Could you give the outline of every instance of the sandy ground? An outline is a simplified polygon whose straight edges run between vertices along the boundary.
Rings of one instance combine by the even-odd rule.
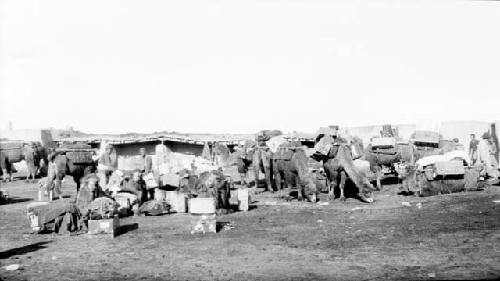
[[[234,228],[207,235],[191,235],[188,214],[174,214],[155,217],[128,217],[120,220],[122,234],[115,238],[83,234],[78,236],[30,234],[29,222],[25,215],[25,206],[37,196],[35,185],[19,180],[0,186],[13,196],[13,203],[0,206],[0,279],[5,280],[217,280],[333,280],[472,279],[492,279],[500,277],[500,202],[500,187],[495,186],[483,191],[445,195],[423,198],[397,196],[397,186],[386,186],[384,190],[375,194],[375,204],[366,204],[351,198],[344,202],[332,201],[325,205],[294,201],[288,204],[271,193],[261,193],[254,208],[248,212],[240,212],[217,217],[220,226],[229,222]],[[75,187],[68,181],[63,189],[66,194],[75,196]],[[19,263],[20,270],[7,271],[4,266]],[[322,194],[320,203],[326,202],[326,195]],[[403,206],[401,202],[409,202],[411,206]]]

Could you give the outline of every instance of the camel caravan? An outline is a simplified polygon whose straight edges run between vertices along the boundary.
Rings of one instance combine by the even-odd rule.
[[[397,129],[385,124],[379,134],[371,137],[368,143],[338,126],[321,127],[309,144],[295,140],[277,130],[263,130],[256,133],[254,139],[246,140],[231,148],[221,142],[205,144],[200,157],[171,151],[165,144],[157,144],[153,155],[141,147],[138,156],[130,157],[119,156],[113,145],[102,142],[98,150],[85,143],[62,144],[57,147],[35,142],[29,143],[2,141],[0,150],[3,181],[11,181],[15,163],[26,162],[28,172],[26,180],[32,182],[38,176],[38,202],[28,204],[27,211],[34,231],[41,232],[46,230],[97,233],[114,233],[119,217],[135,215],[161,215],[171,213],[190,213],[193,219],[193,232],[215,232],[215,216],[237,211],[247,211],[258,198],[259,193],[266,192],[283,201],[306,201],[312,204],[324,199],[345,201],[349,197],[371,204],[376,202],[376,193],[384,189],[385,181],[399,184],[398,195],[428,196],[464,191],[480,190],[489,184],[498,181],[498,140],[494,126],[472,145],[468,153],[457,140],[447,141],[436,131],[415,130],[409,140],[399,137]],[[76,197],[64,200],[62,185],[68,175],[76,182]],[[98,230],[103,224],[95,224],[96,220],[109,220],[110,228]],[[228,172],[231,168],[237,170],[238,177],[231,176]],[[2,201],[8,196],[2,192]]]

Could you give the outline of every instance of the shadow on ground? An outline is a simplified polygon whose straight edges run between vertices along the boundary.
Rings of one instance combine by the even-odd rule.
[[[119,229],[117,237],[125,234],[129,232],[136,231],[138,228],[138,223],[133,223],[131,224],[121,225]]]
[[[34,200],[31,198],[27,198],[13,197],[9,197],[9,199],[1,204],[1,205],[5,205],[12,204],[21,203],[30,201]]]
[[[44,245],[51,243],[53,241],[46,241],[44,242],[39,242],[21,247],[11,249],[6,251],[0,252],[0,259],[5,259],[18,255],[23,255],[28,253],[37,251],[48,247]]]

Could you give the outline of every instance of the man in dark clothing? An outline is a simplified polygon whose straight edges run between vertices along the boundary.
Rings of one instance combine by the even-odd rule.
[[[475,138],[475,134],[470,134],[471,138],[469,146],[469,156],[471,160],[473,165],[476,163],[478,157],[477,153],[477,149],[479,142],[480,141]]]
[[[144,181],[141,176],[141,172],[137,171],[136,171],[131,175],[129,174],[125,175],[124,180],[121,187],[121,191],[124,192],[128,192],[137,196],[140,205],[141,204],[148,200],[147,199],[148,194],[146,189],[146,185]]]

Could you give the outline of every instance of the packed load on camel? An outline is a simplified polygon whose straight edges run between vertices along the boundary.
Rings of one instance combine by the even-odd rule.
[[[290,142],[280,139],[273,142],[273,138],[268,142],[275,143],[281,142],[277,148],[273,156],[273,173],[277,188],[286,192],[283,196],[288,200],[290,200],[291,187],[294,186],[297,190],[297,198],[300,202],[305,198],[314,203],[317,201],[317,195],[319,192],[314,181],[314,176],[307,166],[308,162],[308,157],[305,150],[299,142]]]
[[[441,155],[433,155],[422,158],[416,162],[417,166],[416,183],[417,183],[416,190],[417,195],[424,196],[428,196],[440,194],[453,193],[468,190],[476,190],[482,186],[480,182],[480,167],[470,166],[470,159],[465,151],[457,150]]]
[[[199,174],[190,173],[186,173],[181,182],[177,191],[185,195],[187,199],[194,198],[215,198],[215,206],[218,213],[225,213],[231,210],[232,208],[229,200],[231,196],[232,181],[230,177],[224,175],[224,173],[220,170],[216,170],[212,171],[206,171]]]
[[[338,187],[340,190],[340,199],[345,200],[344,188],[348,179],[352,182],[357,190],[355,196],[361,200],[369,203],[373,202],[372,194],[373,186],[368,179],[366,174],[362,173],[354,164],[351,147],[346,140],[337,137],[337,135],[331,135],[319,134],[316,138],[316,144],[314,148],[315,151],[312,157],[318,161],[323,163],[323,167],[330,184],[329,191],[329,198],[334,199],[334,190]],[[361,159],[358,163],[364,163]]]
[[[45,147],[39,142],[8,141],[0,141],[0,173],[4,182],[13,180],[13,174],[16,170],[15,166],[19,164],[24,169],[27,174],[26,181],[34,182],[36,176],[43,176],[46,174],[47,160],[49,149]]]
[[[255,141],[250,140],[246,140],[241,148],[236,154],[236,161],[242,184],[248,185],[247,176],[250,167],[252,167],[254,172],[254,183],[253,188],[256,189],[259,183],[259,172],[263,173],[265,177],[266,185],[267,190],[272,192],[273,190],[272,161],[274,152],[268,144],[269,141],[274,137],[282,135],[282,132],[278,130],[263,130],[256,133],[255,137]],[[273,141],[269,143],[275,149],[278,141]]]

